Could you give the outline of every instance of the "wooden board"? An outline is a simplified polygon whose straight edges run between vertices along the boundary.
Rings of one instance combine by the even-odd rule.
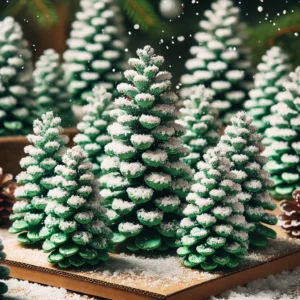
[[[250,253],[245,264],[238,269],[224,272],[210,273],[184,268],[177,257],[168,256],[164,258],[142,257],[120,254],[113,254],[110,261],[96,269],[89,269],[78,271],[71,271],[59,270],[46,262],[47,253],[31,248],[21,248],[16,242],[14,237],[6,240],[5,247],[7,254],[6,264],[11,268],[11,276],[16,278],[53,286],[62,287],[77,292],[110,299],[126,300],[145,299],[168,299],[177,300],[182,299],[186,300],[195,299],[199,300],[215,295],[239,285],[243,285],[250,281],[286,270],[292,269],[300,265],[300,240],[288,238],[280,228],[276,227],[278,239],[272,242],[266,249]],[[175,265],[170,269],[170,264]]]
[[[0,137],[0,165],[5,173],[10,173],[15,176],[21,172],[21,168],[19,164],[20,160],[25,156],[24,151],[24,147],[28,145],[29,143],[26,136],[10,136],[6,137]],[[69,146],[72,146],[74,144],[72,142],[73,138],[78,132],[76,128],[69,128],[64,130],[64,133],[69,136],[70,140]]]

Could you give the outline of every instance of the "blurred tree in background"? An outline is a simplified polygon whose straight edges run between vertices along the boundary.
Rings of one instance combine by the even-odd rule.
[[[152,45],[158,53],[166,57],[168,65],[177,81],[183,72],[184,64],[189,55],[188,50],[195,42],[192,35],[199,30],[198,23],[203,17],[204,11],[209,8],[213,0],[114,0],[123,8],[126,28],[129,38],[129,51],[134,52],[137,47],[142,47],[146,44]],[[247,30],[249,35],[248,44],[253,50],[253,63],[259,62],[263,53],[272,45],[279,45],[290,55],[294,65],[300,65],[300,55],[298,55],[300,46],[300,5],[298,0],[246,0],[235,0],[237,6],[241,7],[243,19],[249,26]],[[0,4],[0,18],[10,15],[16,18],[22,26],[35,54],[35,59],[47,48],[53,48],[61,54],[65,48],[65,41],[69,34],[70,26],[79,4],[79,0],[2,0]],[[181,4],[181,13],[173,19],[165,18],[159,7],[165,2],[174,1]]]

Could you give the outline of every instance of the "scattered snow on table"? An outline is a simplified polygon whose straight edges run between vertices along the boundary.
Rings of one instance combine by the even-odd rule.
[[[95,270],[82,270],[88,272],[91,277],[102,275],[109,279],[120,280],[122,284],[134,287],[140,283],[147,286],[165,288],[172,284],[189,283],[202,277],[204,279],[212,279],[219,275],[219,273],[213,273],[201,272],[183,267],[180,258],[175,256],[153,257],[149,257],[121,254],[113,257],[107,263],[100,266]],[[210,297],[209,300],[279,300],[300,299],[299,283],[300,275],[300,268],[297,268],[292,271],[285,271],[275,275],[253,281],[242,287],[238,287],[214,297]],[[72,294],[63,289],[56,288],[10,279],[8,283],[10,291],[7,295],[7,299],[21,300],[54,300],[82,300],[95,299],[76,294]],[[299,251],[300,245],[300,239],[278,239],[270,242],[270,246],[263,251],[258,252],[250,252],[243,267],[247,268],[259,262],[264,262],[279,253],[283,254]],[[44,257],[40,251],[32,249],[20,249],[18,255],[35,257],[35,262],[44,262]],[[7,235],[7,229],[0,229],[0,235],[7,246],[10,242],[15,242],[15,236]]]
[[[284,300],[299,299],[300,297],[299,283],[300,275],[300,269],[299,267],[292,271],[285,271],[280,273],[276,275],[271,275],[266,278],[260,279],[253,281],[242,287],[240,286],[214,297],[210,297],[209,300],[223,300],[227,299],[232,300]]]
[[[103,275],[109,279],[120,280],[120,284],[136,287],[137,283],[141,282],[144,285],[153,287],[166,288],[170,285],[178,283],[188,283],[199,278],[212,279],[218,275],[189,269],[184,267],[179,257],[174,256],[156,257],[148,257],[123,254],[113,258],[104,265],[93,271],[89,271],[89,275]]]
[[[15,279],[11,279],[4,282],[6,282],[10,291],[5,295],[5,299],[10,300],[8,299],[15,300],[73,300],[94,300],[95,298],[90,297],[77,294],[69,293],[66,289],[62,288],[56,288],[48,286],[45,286],[34,283],[30,283],[27,281],[23,281]]]

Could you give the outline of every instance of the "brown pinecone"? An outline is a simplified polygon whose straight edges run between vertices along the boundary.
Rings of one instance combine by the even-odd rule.
[[[13,179],[13,175],[9,174],[3,174],[3,171],[1,167],[0,170],[0,223],[8,219],[12,211],[12,207],[15,202],[14,192],[16,187],[16,183]]]
[[[296,237],[300,237],[300,189],[296,189],[292,194],[294,201],[288,200],[290,201],[283,201],[280,203],[280,207],[281,211],[285,214],[279,217],[279,223],[285,231],[291,235]]]

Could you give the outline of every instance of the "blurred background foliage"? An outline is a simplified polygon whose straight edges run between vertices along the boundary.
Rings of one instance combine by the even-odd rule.
[[[129,51],[134,52],[136,48],[149,44],[155,47],[157,53],[164,55],[168,61],[166,65],[174,75],[176,83],[184,72],[184,64],[189,55],[189,47],[195,43],[193,37],[194,33],[200,30],[198,24],[203,17],[203,12],[210,7],[213,0],[115,0],[124,12],[125,24],[129,39]],[[300,65],[300,0],[235,0],[237,6],[241,6],[242,20],[248,24],[248,37],[247,44],[253,48],[253,63],[258,63],[266,49],[273,45],[279,45],[290,54],[294,66]],[[61,53],[65,50],[65,41],[68,37],[71,23],[79,6],[79,0],[0,0],[0,19],[6,16],[13,16],[21,23],[26,37],[31,44],[35,60],[46,48],[53,48]],[[175,1],[180,7],[181,13],[174,18],[166,17],[161,8],[164,1]],[[260,5],[264,11],[257,10]],[[166,6],[167,13],[169,8]]]

